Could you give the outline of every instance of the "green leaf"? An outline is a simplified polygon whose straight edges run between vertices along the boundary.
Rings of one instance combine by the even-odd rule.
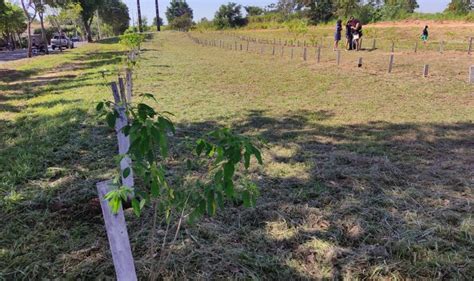
[[[213,190],[209,190],[207,194],[207,210],[209,215],[215,215],[216,211],[216,202]]]
[[[141,212],[140,203],[136,198],[133,198],[131,202],[132,203],[132,207],[134,212],[137,217],[140,217]]]
[[[262,158],[261,153],[258,149],[253,146],[252,145],[252,149],[255,156],[257,160],[260,165],[263,165],[263,161]]]
[[[231,181],[234,174],[235,169],[234,165],[230,162],[227,162],[224,166],[224,181]]]
[[[154,100],[156,103],[157,101],[155,97],[153,97],[155,96],[149,93],[145,93],[140,95],[141,97],[142,95],[142,97]]]
[[[204,140],[201,139],[197,141],[197,145],[196,150],[197,155],[200,156],[202,152],[205,147],[206,144]]]
[[[244,163],[245,169],[248,169],[250,165],[250,158],[251,154],[247,151],[244,154]]]
[[[143,209],[147,201],[146,199],[141,199],[139,204],[140,210]]]
[[[235,196],[234,187],[234,185],[232,181],[227,181],[225,182],[224,183],[224,191],[227,197],[232,198]]]
[[[124,169],[122,173],[123,177],[126,178],[130,175],[131,171],[130,167],[128,167]]]
[[[152,179],[151,184],[151,193],[154,198],[158,197],[159,195],[159,186],[156,179]]]
[[[104,107],[104,102],[99,102],[96,107],[97,112],[98,111],[102,111]]]
[[[106,118],[107,123],[109,127],[114,128],[115,126],[116,119],[116,115],[112,112],[108,112],[110,113],[107,113]]]

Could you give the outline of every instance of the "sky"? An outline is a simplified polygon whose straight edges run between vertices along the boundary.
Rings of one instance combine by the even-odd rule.
[[[220,5],[230,2],[234,2],[245,6],[250,5],[263,7],[278,1],[276,0],[186,0],[194,12],[194,20],[199,20],[204,17],[212,19],[216,11]],[[436,12],[442,12],[451,0],[418,0],[420,8],[417,11],[422,12],[431,13]],[[141,6],[142,16],[146,17],[150,24],[155,15],[155,0],[141,0]],[[123,0],[128,5],[133,18],[137,19],[136,0]],[[160,17],[166,20],[165,14],[166,8],[169,4],[170,0],[159,0],[160,12]]]

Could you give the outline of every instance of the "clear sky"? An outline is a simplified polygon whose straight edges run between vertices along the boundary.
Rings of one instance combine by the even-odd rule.
[[[272,3],[276,3],[278,0],[186,0],[194,12],[194,19],[199,20],[204,17],[211,19],[213,18],[215,12],[221,4],[224,4],[228,2],[233,2],[244,5],[253,5],[263,7]],[[450,0],[418,0],[420,7],[417,11],[424,12],[442,12],[446,7]],[[155,0],[141,0],[142,12],[142,16],[147,17],[150,24],[155,15]],[[136,0],[124,0],[129,7],[134,19],[137,19]],[[164,12],[169,4],[170,0],[159,0],[160,12],[160,16],[166,21]]]

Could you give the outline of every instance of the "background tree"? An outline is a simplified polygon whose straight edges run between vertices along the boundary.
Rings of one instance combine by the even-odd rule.
[[[446,10],[446,12],[449,12],[462,15],[468,13],[474,9],[474,2],[471,0],[452,0],[449,4]]]
[[[15,34],[19,39],[19,34],[23,33],[27,28],[26,20],[27,20],[23,11],[19,6],[7,2],[3,4],[3,8],[0,12],[0,33],[5,42],[11,42],[13,48],[15,46]]]
[[[241,9],[241,5],[231,2],[225,5],[221,5],[219,9],[215,14],[214,21],[218,28],[224,28],[229,27],[233,28],[245,25],[245,21],[242,16]]]
[[[333,16],[334,5],[333,4],[333,0],[302,0],[302,2],[307,8],[305,12],[311,23],[316,24],[322,22],[328,22]]]
[[[128,29],[130,20],[129,10],[127,5],[121,0],[104,0],[104,4],[98,11],[102,22],[106,24],[111,26],[113,35],[118,35],[122,34]]]
[[[156,20],[156,16],[154,19],[153,17],[153,22],[152,24],[156,26],[158,26],[158,23],[160,27],[164,25],[163,19],[160,17],[159,16],[159,21],[157,24]]]
[[[258,16],[263,14],[264,12],[265,11],[261,8],[257,6],[246,6],[244,7],[247,13],[247,16]]]
[[[304,7],[305,3],[304,2],[306,1],[302,0],[279,0],[276,5],[276,10],[282,14],[286,17],[298,10],[299,10]]]
[[[74,2],[79,3],[82,8],[80,15],[81,15],[82,23],[83,23],[87,39],[88,42],[92,42],[92,35],[91,26],[94,16],[94,15],[98,8],[103,6],[103,0],[73,0]]]
[[[169,24],[170,23],[171,24],[175,18],[178,18],[186,15],[189,19],[193,20],[193,11],[189,6],[186,1],[182,0],[172,0],[169,7],[167,8],[166,15]]]
[[[335,0],[336,15],[346,18],[350,16],[350,15],[354,15],[358,10],[360,8],[361,0]]]
[[[28,44],[28,48],[27,55],[28,57],[32,57],[32,40],[31,34],[32,36],[31,29],[31,25],[36,16],[37,13],[35,4],[33,0],[21,0],[21,4],[23,9],[24,14],[27,20],[27,24]]]
[[[179,30],[183,31],[187,31],[192,27],[193,23],[191,18],[186,14],[185,15],[178,17],[174,18],[172,22],[169,25],[171,29]]]
[[[408,13],[412,13],[416,10],[415,9],[419,7],[417,0],[385,0],[385,6],[388,6],[397,7],[401,9],[403,9],[403,11]]]

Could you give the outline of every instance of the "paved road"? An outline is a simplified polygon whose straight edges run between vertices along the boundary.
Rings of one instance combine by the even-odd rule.
[[[22,59],[27,57],[27,50],[25,49],[20,49],[22,50],[8,51],[0,51],[0,64],[10,61],[12,61]],[[75,48],[80,47],[88,43],[84,42],[75,42],[74,44]],[[53,51],[50,47],[49,50],[50,54],[53,54],[61,52],[57,49]]]

